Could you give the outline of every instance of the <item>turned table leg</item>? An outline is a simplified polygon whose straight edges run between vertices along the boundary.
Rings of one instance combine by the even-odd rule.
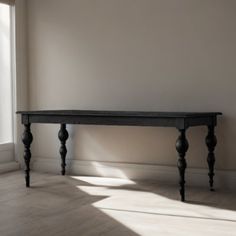
[[[184,129],[182,129],[178,131],[180,131],[180,135],[177,140],[176,143],[176,149],[179,155],[178,161],[177,164],[179,172],[180,179],[179,180],[180,189],[181,201],[185,201],[185,170],[187,166],[186,160],[185,159],[185,155],[188,149],[188,141],[187,141],[185,133],[187,131]]]
[[[30,163],[31,155],[30,146],[33,140],[33,137],[30,128],[31,124],[25,124],[24,126],[25,128],[22,137],[22,141],[24,145],[24,158],[26,167],[25,168],[25,175],[26,187],[30,187]]]
[[[66,140],[68,139],[69,135],[66,129],[66,124],[61,124],[60,131],[59,129],[58,137],[61,143],[61,146],[59,151],[61,156],[61,174],[64,175],[65,175],[66,159],[67,150],[66,145]]]
[[[214,132],[214,126],[208,126],[208,135],[206,137],[206,144],[208,148],[208,153],[207,160],[209,169],[209,173],[208,174],[209,178],[210,190],[213,191],[214,191],[213,184],[214,171],[215,157],[214,150],[217,143],[217,139]]]

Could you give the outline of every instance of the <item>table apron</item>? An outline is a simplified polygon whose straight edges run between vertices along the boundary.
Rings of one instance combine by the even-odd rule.
[[[171,127],[175,127],[178,129],[186,129],[192,126],[216,126],[216,116],[196,117],[189,117],[185,118],[179,117],[136,117],[114,116],[86,116],[64,115],[42,115],[22,114],[22,124],[37,123],[50,123],[54,124],[58,123],[63,124],[72,124],[95,125],[103,125],[126,126],[142,126]]]

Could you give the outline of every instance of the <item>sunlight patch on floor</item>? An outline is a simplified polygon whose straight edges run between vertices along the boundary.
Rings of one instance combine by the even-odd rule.
[[[141,235],[145,235],[144,232],[146,227],[150,227],[152,221],[160,222],[162,223],[153,227],[153,229],[157,234],[159,229],[162,233],[167,220],[169,222],[173,222],[174,228],[178,226],[176,222],[182,221],[187,222],[194,227],[199,224],[208,225],[215,224],[219,227],[224,227],[224,223],[231,225],[232,224],[236,225],[236,212],[231,210],[215,208],[211,206],[191,203],[184,203],[178,200],[169,198],[165,196],[155,193],[155,189],[148,189],[143,189],[138,185],[136,186],[134,181],[114,178],[88,177],[72,177],[94,185],[92,186],[85,186],[77,185],[78,189],[90,195],[97,196],[107,196],[107,197],[92,204],[96,208],[103,212],[137,233]],[[200,228],[197,235],[201,232]],[[153,230],[149,228],[148,232]]]
[[[223,235],[233,236],[235,231],[235,223],[222,221],[216,221],[209,219],[199,219],[187,218],[189,217],[184,218],[176,216],[172,216],[159,214],[154,215],[154,214],[139,213],[139,214],[133,212],[125,211],[124,212],[113,210],[107,210],[100,209],[101,211],[135,232],[139,235],[146,236],[157,235],[161,235],[190,236],[188,235],[195,236],[205,235],[212,236],[222,236],[222,232],[226,233]]]

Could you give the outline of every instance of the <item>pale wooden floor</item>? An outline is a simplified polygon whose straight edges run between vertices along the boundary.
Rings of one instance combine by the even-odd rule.
[[[152,182],[135,183],[127,180],[111,179],[107,178],[58,176],[45,174],[32,173],[32,188],[26,189],[23,182],[24,177],[22,172],[14,172],[0,175],[0,236],[70,236],[74,235],[78,236],[99,235],[104,236],[130,236],[145,235],[149,236],[166,235],[172,235],[176,236],[181,235],[191,236],[196,235],[219,236],[236,235],[236,194],[231,192],[224,191],[210,192],[206,189],[188,187],[187,197],[190,201],[184,204],[178,201],[179,197],[177,189],[177,186],[163,185]]]

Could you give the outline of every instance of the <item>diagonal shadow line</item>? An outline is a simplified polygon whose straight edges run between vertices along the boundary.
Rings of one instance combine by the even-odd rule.
[[[196,216],[187,216],[183,215],[167,214],[161,213],[147,212],[132,210],[115,209],[111,208],[98,207],[98,209],[105,210],[115,211],[126,212],[134,213],[147,214],[153,215],[168,216],[172,217],[189,218],[196,219],[207,220],[220,221],[224,221],[229,222],[236,223],[236,220],[225,219],[217,218],[200,217]]]

